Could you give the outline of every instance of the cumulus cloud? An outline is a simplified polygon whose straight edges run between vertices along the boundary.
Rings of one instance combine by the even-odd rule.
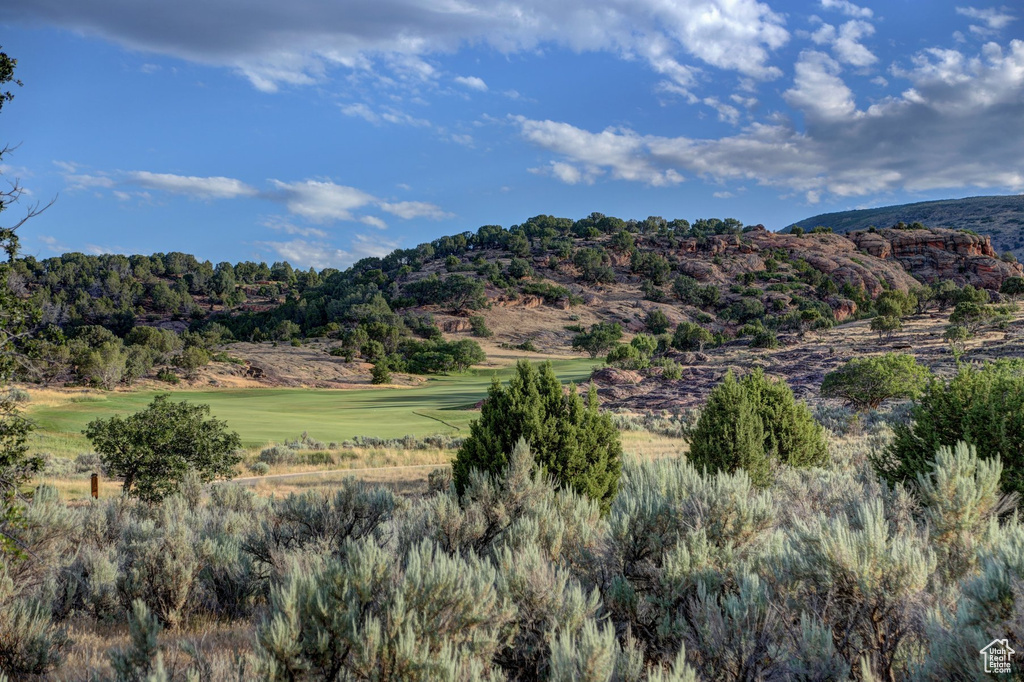
[[[300,226],[296,225],[283,216],[270,216],[262,221],[262,224],[272,230],[282,232],[289,235],[296,235],[304,237],[326,238],[329,235],[323,230],[316,228]]]
[[[367,216],[363,216],[358,220],[362,223],[382,230],[387,228],[387,223],[383,220],[378,217],[369,215]]]
[[[113,178],[105,175],[99,175],[68,173],[63,175],[69,189],[97,189],[95,188],[107,189],[115,187],[117,183]]]
[[[6,22],[44,23],[109,40],[129,48],[237,70],[261,90],[274,91],[283,85],[302,86],[323,80],[331,68],[365,69],[368,64],[379,64],[415,78],[437,78],[425,56],[454,51],[467,44],[485,44],[502,53],[519,53],[554,44],[575,51],[607,51],[628,58],[641,57],[656,71],[685,88],[692,82],[694,61],[761,79],[778,77],[782,73],[769,63],[773,52],[789,40],[783,17],[759,0],[636,0],[627,4],[617,0],[513,0],[499,3],[477,0],[438,3],[433,0],[375,0],[371,2],[347,2],[252,0],[243,4],[226,0],[180,0],[174,3],[125,3],[120,0],[0,0]],[[850,3],[823,0],[823,4],[844,7]]]
[[[599,133],[591,133],[563,122],[530,120],[520,116],[511,119],[519,125],[522,136],[536,145],[566,156],[583,168],[581,177],[594,177],[608,169],[614,179],[637,181],[655,186],[677,185],[683,178],[673,168],[659,168],[650,157],[651,151],[644,138],[630,130],[622,128],[608,128]],[[575,177],[568,169],[562,169],[562,174],[555,174],[563,180]]]
[[[840,67],[837,62],[824,53],[811,50],[806,50],[801,53],[795,66],[794,86],[784,93],[784,97],[791,105],[804,112],[810,120],[833,120],[847,118],[856,108],[853,93],[840,77]]]
[[[799,57],[793,87],[785,92],[786,100],[804,114],[805,126],[801,131],[793,122],[752,123],[736,135],[715,139],[643,135],[627,128],[610,128],[595,133],[561,122],[514,119],[525,139],[559,156],[558,162],[575,165],[618,179],[665,185],[681,181],[684,171],[719,182],[748,180],[802,194],[809,203],[826,196],[860,196],[896,190],[916,191],[973,187],[1003,188],[1017,192],[1024,190],[1024,136],[1006,135],[1024,120],[1024,41],[1014,39],[1005,49],[993,43],[986,44],[979,55],[971,56],[950,50],[927,50],[916,56],[909,67],[894,69],[892,76],[909,81],[910,86],[901,94],[860,109],[840,77],[840,65],[825,54],[807,50]]]
[[[237,179],[219,176],[209,177],[186,176],[164,173],[154,173],[147,171],[130,171],[123,175],[122,182],[152,189],[183,195],[199,199],[226,199],[257,196],[258,190]]]
[[[453,78],[455,82],[468,88],[479,91],[487,91],[488,87],[484,80],[478,77],[472,76],[464,77],[461,76]]]
[[[838,30],[832,25],[825,23],[810,35],[811,40],[819,45],[830,45],[836,58],[840,62],[860,67],[869,66],[877,61],[877,57],[864,45],[860,41],[864,38],[873,35],[875,31],[874,26],[867,22],[859,20],[853,20],[843,23]]]
[[[281,201],[291,213],[319,223],[341,220],[346,221],[354,220],[353,211],[374,202],[374,196],[353,187],[335,184],[329,181],[308,180],[288,183],[277,180],[271,180],[274,191],[268,194],[268,198]]]

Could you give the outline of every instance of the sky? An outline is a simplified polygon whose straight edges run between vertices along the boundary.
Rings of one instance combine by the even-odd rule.
[[[26,189],[21,204],[3,215],[8,225],[35,202],[55,204],[19,229],[24,253],[43,258],[69,251],[116,253],[188,252],[212,261],[286,260],[299,267],[337,267],[492,223],[509,227],[539,213],[580,219],[595,211],[625,219],[727,217],[776,229],[817,213],[953,197],[1024,193],[1024,6],[932,0],[891,0],[887,2],[708,0],[219,0],[144,2],[124,0],[0,0],[0,47],[18,61],[16,75],[24,84],[0,112],[0,142],[16,147],[0,161],[0,174]]]

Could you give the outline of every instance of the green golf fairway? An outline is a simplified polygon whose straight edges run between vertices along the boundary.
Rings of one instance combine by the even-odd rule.
[[[431,378],[426,384],[416,388],[345,390],[306,389],[258,389],[187,391],[171,392],[172,399],[208,404],[213,416],[226,421],[231,429],[237,431],[247,447],[295,439],[304,431],[317,440],[340,442],[358,435],[385,438],[397,438],[407,435],[468,434],[469,422],[479,414],[471,407],[485,397],[494,374],[505,382],[512,372],[512,367],[499,370],[475,370],[463,375]],[[66,456],[91,450],[88,440],[81,433],[88,422],[116,414],[127,415],[144,409],[158,391],[112,393],[54,407],[30,405],[26,411],[37,427],[30,443],[34,451]],[[552,362],[555,372],[564,381],[585,382],[596,362],[585,358]]]

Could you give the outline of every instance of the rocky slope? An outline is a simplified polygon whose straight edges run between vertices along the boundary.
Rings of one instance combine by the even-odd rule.
[[[927,226],[948,229],[968,229],[991,238],[993,247],[999,254],[1009,251],[1019,259],[1024,260],[1024,195],[987,196],[924,202],[824,214],[811,217],[788,226],[786,230],[798,226],[808,231],[817,226],[831,227],[835,232],[842,233],[865,230],[872,226],[878,228],[889,227],[901,222],[908,224],[919,222]]]
[[[996,290],[1006,278],[1023,275],[1020,263],[1001,260],[991,245],[989,237],[959,231],[936,229],[927,230],[897,229],[851,232],[848,237],[859,249],[881,259],[897,261],[918,279],[928,283],[949,279],[961,285],[967,284]]]

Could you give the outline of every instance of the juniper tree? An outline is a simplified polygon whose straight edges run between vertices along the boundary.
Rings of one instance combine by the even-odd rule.
[[[1006,492],[1024,493],[1024,362],[1002,360],[976,367],[964,366],[950,379],[932,378],[911,408],[911,422],[894,425],[895,437],[890,447],[873,459],[877,472],[890,482],[914,482],[919,474],[927,474],[937,451],[942,447],[953,447],[959,441],[975,446],[979,457],[985,459],[1000,457],[1002,464],[1001,488]]]
[[[821,466],[827,461],[827,449],[822,427],[814,421],[805,403],[796,401],[790,388],[784,381],[770,379],[757,369],[739,381],[729,372],[721,384],[712,391],[690,438],[690,460],[699,469],[733,471],[745,469],[755,484],[763,486],[771,481],[770,462],[775,461],[792,466]]]
[[[542,467],[561,485],[567,486],[598,501],[606,511],[616,493],[621,466],[621,446],[618,433],[609,415],[599,413],[595,388],[591,387],[585,400],[580,397],[572,384],[564,391],[549,362],[542,363],[539,371],[525,360],[520,360],[507,387],[502,386],[496,378],[490,388],[479,419],[471,423],[470,434],[459,450],[453,465],[453,480],[460,494],[467,487],[471,469],[478,468],[494,476],[504,469],[518,440],[525,439],[538,465]]]
[[[829,398],[841,398],[858,410],[877,407],[887,399],[911,397],[919,392],[928,376],[928,371],[917,363],[912,355],[888,353],[880,357],[859,358],[851,359],[841,367],[825,376],[821,388],[821,396]]]

